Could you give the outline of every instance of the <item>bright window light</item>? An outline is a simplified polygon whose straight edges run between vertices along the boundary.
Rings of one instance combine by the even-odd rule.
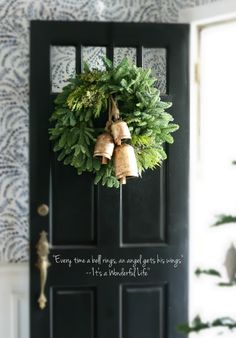
[[[236,314],[235,297],[236,287],[217,287],[218,277],[202,276],[198,278],[194,276],[194,270],[198,267],[205,269],[214,268],[222,273],[222,278],[226,283],[227,277],[224,265],[226,253],[232,242],[236,246],[236,224],[227,225],[218,227],[211,227],[215,220],[215,216],[221,214],[231,214],[236,215],[236,165],[232,166],[232,161],[236,159],[236,22],[213,25],[203,28],[200,34],[200,103],[199,109],[200,125],[198,139],[199,155],[193,169],[192,181],[191,220],[190,238],[191,254],[190,295],[190,319],[198,314],[206,321],[221,317],[230,316],[236,320]],[[217,332],[224,332],[224,330],[218,329],[214,331],[204,330],[199,335],[191,333],[190,337],[209,338],[218,338]],[[231,334],[228,330],[221,337],[235,337],[235,330]]]

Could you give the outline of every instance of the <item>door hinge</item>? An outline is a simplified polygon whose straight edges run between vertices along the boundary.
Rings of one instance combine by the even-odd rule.
[[[195,81],[198,85],[200,82],[200,64],[198,61],[196,64],[195,62],[194,71],[194,75]]]

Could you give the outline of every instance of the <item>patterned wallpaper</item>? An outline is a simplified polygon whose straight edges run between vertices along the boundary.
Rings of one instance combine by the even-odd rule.
[[[195,6],[218,0],[36,0],[0,0],[0,106],[0,262],[16,262],[28,260],[28,214],[29,210],[28,183],[28,144],[29,114],[29,20],[76,20],[109,21],[160,22],[176,22],[180,8]],[[62,77],[63,73],[57,72]],[[69,57],[66,52],[65,58]]]

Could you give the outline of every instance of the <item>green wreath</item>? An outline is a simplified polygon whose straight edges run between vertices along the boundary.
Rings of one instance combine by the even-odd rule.
[[[94,156],[94,149],[97,137],[105,130],[109,131],[109,126],[113,123],[114,113],[118,113],[118,118],[126,122],[132,137],[130,144],[133,148],[136,156],[138,172],[140,176],[145,170],[157,168],[167,156],[163,148],[164,142],[173,143],[171,133],[178,129],[178,125],[171,123],[173,117],[165,111],[173,103],[161,101],[160,93],[155,84],[157,80],[151,74],[151,70],[137,67],[125,58],[115,68],[110,60],[103,58],[105,70],[89,69],[88,65],[84,64],[84,72],[70,79],[68,84],[55,100],[55,110],[50,119],[53,123],[53,127],[49,129],[50,138],[54,143],[54,151],[59,153],[58,160],[74,167],[79,175],[86,171],[95,174],[94,183],[100,182],[107,187],[119,187],[119,181],[116,176],[113,157],[105,166],[101,163],[100,159]],[[109,123],[101,128],[98,122],[104,117],[108,119]],[[109,107],[113,101],[113,108]]]

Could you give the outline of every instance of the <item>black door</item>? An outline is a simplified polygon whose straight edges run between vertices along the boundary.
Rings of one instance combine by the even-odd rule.
[[[189,109],[188,102],[188,47],[189,29],[187,25],[140,23],[46,22],[34,21],[31,26],[30,159],[30,226],[31,254],[30,265],[31,277],[30,302],[31,324],[31,338],[172,338],[183,337],[176,330],[176,325],[187,320],[188,210]],[[130,181],[122,189],[111,189],[93,185],[93,177],[89,174],[78,176],[73,168],[65,166],[57,161],[48,138],[49,117],[52,112],[55,95],[51,92],[50,69],[50,46],[74,46],[76,50],[76,70],[81,72],[81,52],[85,46],[106,46],[107,57],[113,59],[115,47],[134,47],[137,52],[137,65],[142,67],[144,51],[148,49],[163,48],[166,53],[166,90],[165,99],[173,101],[172,113],[181,129],[175,135],[175,143],[167,149],[168,159],[161,168],[148,172],[140,179]],[[45,292],[47,299],[46,307],[41,310],[37,301],[40,290],[40,280],[39,271],[35,265],[37,259],[36,244],[43,229],[47,232],[51,246],[49,258],[51,265],[48,270],[48,275]],[[43,217],[36,209],[43,203],[49,206],[49,213]],[[116,271],[122,271],[131,270],[130,275],[111,275]],[[69,264],[69,259],[77,258],[77,263]],[[182,261],[176,261],[177,268],[171,258]],[[143,260],[150,258],[149,263]],[[135,269],[136,275],[131,274]]]

